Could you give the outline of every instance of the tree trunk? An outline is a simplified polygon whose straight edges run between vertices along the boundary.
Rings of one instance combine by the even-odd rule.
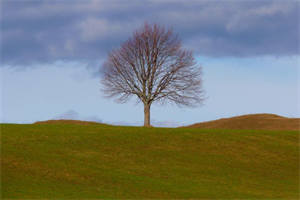
[[[150,104],[144,104],[144,126],[146,127],[150,127],[151,126],[150,123]]]

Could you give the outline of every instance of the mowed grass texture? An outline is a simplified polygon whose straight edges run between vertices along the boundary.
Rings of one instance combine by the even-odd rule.
[[[160,128],[120,127],[104,125],[56,124],[33,124],[29,125],[1,124],[2,143],[1,168],[2,184],[1,193],[3,199],[32,199],[36,198],[53,199],[122,198],[138,199],[155,198],[164,199],[168,198],[221,199],[239,199],[243,198],[260,199],[299,199],[299,131],[262,131],[240,130],[207,130],[187,128]]]

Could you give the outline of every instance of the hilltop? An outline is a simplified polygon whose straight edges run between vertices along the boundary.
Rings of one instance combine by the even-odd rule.
[[[250,115],[245,115],[228,118],[223,118],[216,120],[198,123],[193,124],[185,127],[193,128],[212,129],[237,129],[260,130],[300,130],[300,118],[289,118],[273,114],[248,114]]]
[[[190,128],[213,129],[219,129],[242,130],[300,130],[300,118],[289,118],[273,114],[247,114],[249,115],[244,115],[226,118],[223,118],[215,120],[197,123],[190,125],[182,127],[180,128]],[[89,125],[102,125],[113,126],[113,125],[101,123],[100,122],[88,121],[75,120],[67,119],[57,119],[59,120],[54,120],[38,121],[33,124],[66,124]]]

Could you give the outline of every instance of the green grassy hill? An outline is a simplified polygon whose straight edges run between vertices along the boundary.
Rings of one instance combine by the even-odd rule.
[[[36,198],[51,199],[124,198],[138,199],[147,198],[172,198],[239,199],[243,198],[260,199],[299,199],[299,131],[262,131],[240,130],[207,130],[187,128],[158,128],[122,127],[93,124],[33,124],[29,125],[2,124],[1,128],[2,156],[1,154],[2,199],[32,199]]]

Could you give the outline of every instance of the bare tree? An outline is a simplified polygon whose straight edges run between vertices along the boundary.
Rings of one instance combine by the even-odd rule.
[[[143,27],[135,32],[128,40],[121,45],[121,47],[110,52],[107,59],[103,67],[103,79],[102,77],[103,90],[107,97],[116,97],[119,102],[123,103],[133,96],[137,97],[139,101],[143,102],[144,106],[144,126],[150,126],[150,107],[153,102],[159,102],[161,103],[172,102],[178,105],[191,106],[197,105],[203,101],[203,95],[201,76],[201,69],[194,60],[192,51],[182,49],[181,42],[171,29],[167,29],[156,24],[150,25],[146,23]]]

